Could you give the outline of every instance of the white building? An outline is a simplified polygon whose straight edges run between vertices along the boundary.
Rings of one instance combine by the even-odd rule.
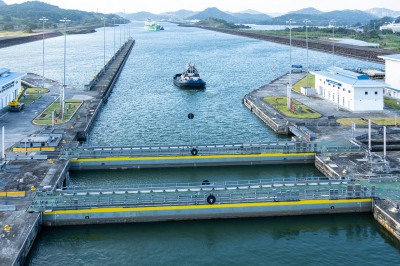
[[[24,73],[10,72],[10,70],[6,68],[0,68],[0,109],[2,109],[8,106],[8,103],[15,99],[17,97],[21,90],[21,78],[25,76],[26,74]]]
[[[336,67],[331,67],[326,71],[311,71],[310,73],[315,74],[315,87],[317,94],[328,100],[329,100],[338,105],[338,107],[347,109],[353,111],[378,111],[383,110],[384,103],[383,100],[383,90],[386,84],[375,80],[370,80],[368,75],[362,74]]]
[[[395,54],[393,55],[377,56],[385,60],[385,82],[388,86],[385,89],[385,95],[395,98],[400,99],[400,54]]]

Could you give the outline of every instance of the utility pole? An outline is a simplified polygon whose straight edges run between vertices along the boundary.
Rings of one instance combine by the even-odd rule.
[[[305,25],[306,31],[306,69],[307,73],[306,80],[306,85],[307,89],[309,87],[308,82],[308,75],[309,69],[308,52],[308,23],[311,22],[310,20],[306,19],[304,20],[306,27]]]
[[[43,27],[42,26],[43,37],[42,48],[43,46],[42,51],[42,88],[44,88],[44,82],[45,84],[44,77],[44,67],[45,63],[44,58],[45,49],[44,42],[45,37],[43,36],[45,35],[44,32],[44,25],[45,23],[48,19],[44,17],[42,17],[42,18],[38,20],[42,21]],[[40,96],[40,88],[38,88],[38,96]]]
[[[103,21],[103,27],[104,31],[103,29],[104,34],[102,35],[104,35],[103,38],[104,36],[103,41],[103,49],[104,47],[103,52],[103,64],[104,68],[106,64],[105,61],[105,35],[106,37],[105,31],[106,23],[106,19],[104,16]]]
[[[291,104],[291,98],[292,80],[292,52],[291,50],[292,46],[291,33],[292,27],[292,23],[295,23],[295,21],[291,19],[289,19],[286,23],[290,24],[289,25],[290,38],[290,42],[289,61],[289,83],[287,87],[287,109],[290,110]]]
[[[118,19],[114,17],[113,20],[114,34],[114,52],[113,57],[115,61],[115,20]]]
[[[63,80],[63,84],[61,92],[60,100],[61,110],[61,120],[65,119],[64,118],[64,112],[65,98],[64,100],[65,95],[66,79],[66,27],[67,23],[71,21],[65,18],[64,18],[59,21],[64,23],[64,69]]]
[[[332,66],[334,66],[335,62],[334,55],[335,57],[335,38],[334,40],[335,36],[335,25],[336,21],[334,20],[329,21],[331,22],[333,33],[332,44]]]

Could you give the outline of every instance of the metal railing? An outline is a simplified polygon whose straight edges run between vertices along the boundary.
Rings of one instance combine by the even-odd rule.
[[[142,146],[84,146],[76,148],[66,149],[62,152],[62,157],[67,159],[76,158],[93,158],[119,156],[183,156],[191,154],[192,149],[196,149],[199,155],[215,155],[238,154],[251,154],[274,153],[327,152],[349,152],[364,151],[361,147],[353,145],[324,145],[319,142],[287,141],[273,141],[262,143],[243,143],[221,144],[200,144],[191,146],[189,145],[176,145]]]
[[[339,199],[370,198],[376,196],[376,190],[374,185],[369,189],[365,186],[349,184],[345,185],[341,181],[337,184],[333,185],[331,180],[325,180],[326,184],[319,183],[314,187],[308,187],[305,182],[303,188],[299,187],[300,183],[296,186],[281,186],[280,188],[274,185],[269,185],[261,180],[257,182],[256,180],[247,182],[237,181],[230,181],[224,182],[223,186],[210,183],[190,188],[188,184],[180,184],[170,187],[165,187],[161,185],[151,185],[146,189],[141,189],[110,191],[85,191],[70,193],[66,191],[46,192],[39,192],[31,204],[28,211],[33,212],[40,212],[52,210],[84,209],[89,208],[114,207],[180,206],[191,205],[205,205],[210,204],[210,197],[213,198],[216,204],[251,203],[266,202],[278,202],[324,199]]]
[[[212,182],[205,180],[201,182],[179,183],[146,184],[139,184],[127,186],[72,186],[66,187],[55,191],[61,195],[77,195],[78,193],[85,194],[96,193],[113,192],[117,191],[125,193],[131,193],[135,192],[139,193],[160,192],[173,192],[177,191],[182,192],[227,190],[242,189],[248,189],[269,188],[301,186],[337,185],[344,185],[350,182],[348,179],[332,180],[325,177],[306,177],[302,178],[276,178],[270,179],[246,180]],[[44,195],[49,192],[48,191],[42,191],[37,194],[44,193]]]

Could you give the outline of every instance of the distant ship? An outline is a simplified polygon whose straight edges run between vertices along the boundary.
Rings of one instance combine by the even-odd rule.
[[[144,28],[151,31],[155,31],[164,30],[164,28],[160,25],[150,19],[147,19],[144,24]]]
[[[188,64],[186,65],[185,72],[177,74],[173,77],[173,81],[176,86],[189,89],[191,88],[198,89],[204,88],[206,84],[200,77],[200,76],[194,64]]]
[[[380,30],[392,30],[393,33],[397,33],[400,32],[400,23],[389,23],[391,24],[384,25],[380,27]]]

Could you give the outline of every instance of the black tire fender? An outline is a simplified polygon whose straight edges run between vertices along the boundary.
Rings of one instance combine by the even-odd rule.
[[[216,197],[213,195],[209,195],[207,198],[207,203],[211,205],[215,203],[216,201]]]
[[[198,154],[198,150],[196,148],[192,148],[194,149],[190,149],[192,150],[190,151],[193,156],[196,156]]]

